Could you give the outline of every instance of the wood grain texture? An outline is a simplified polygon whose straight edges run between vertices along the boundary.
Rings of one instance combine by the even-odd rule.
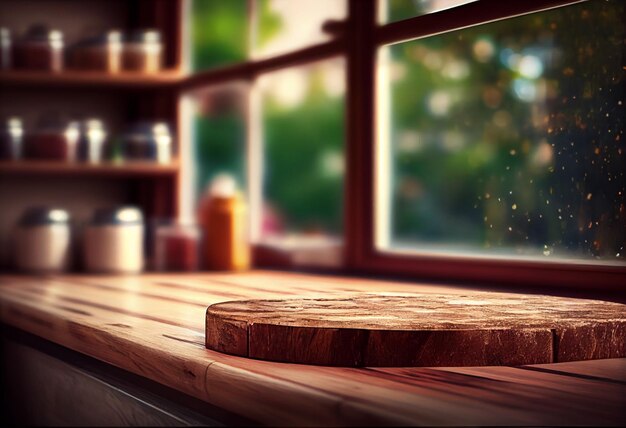
[[[526,369],[539,371],[549,373],[568,375],[578,377],[602,380],[626,384],[626,359],[622,358],[618,359],[611,359],[593,360],[578,362],[570,362],[554,364],[538,365],[523,367]]]
[[[332,297],[364,292],[412,293],[463,296],[469,291],[458,287],[302,274],[252,271],[238,274],[150,274],[139,276],[112,276],[78,275],[37,277],[21,276],[0,276],[0,321],[205,401],[213,405],[268,425],[332,425],[523,425],[625,425],[623,397],[626,397],[626,383],[620,382],[618,372],[624,359],[567,363],[567,374],[560,364],[551,364],[519,368],[508,368],[509,378],[503,379],[497,367],[459,368],[454,370],[479,370],[466,373],[453,372],[449,369],[419,368],[360,369],[286,364],[237,357],[205,349],[205,315],[207,305],[233,300]],[[596,363],[602,366],[594,374],[584,377],[574,371],[582,364]],[[558,369],[564,373],[545,372],[546,367]]]
[[[365,293],[334,298],[259,300],[227,302],[208,306],[206,321],[206,348],[234,355],[273,361],[334,366],[380,366],[391,367],[414,366],[481,366],[534,364],[626,356],[626,305],[599,301],[525,295],[473,292],[459,295]]]

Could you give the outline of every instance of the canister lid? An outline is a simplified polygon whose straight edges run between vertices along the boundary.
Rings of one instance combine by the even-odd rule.
[[[102,120],[97,118],[89,118],[81,121],[80,125],[82,130],[104,130],[105,126]]]
[[[26,209],[23,213],[19,221],[19,226],[33,226],[57,224],[68,224],[70,220],[70,214],[64,209],[41,206],[37,206]]]
[[[97,209],[94,213],[92,220],[92,225],[122,225],[143,224],[143,216],[141,210],[135,207],[129,206],[120,206],[114,207]]]
[[[125,141],[150,144],[159,143],[165,136],[171,143],[172,135],[171,128],[167,122],[157,121],[141,121],[133,124],[123,136]]]
[[[102,43],[121,43],[123,40],[123,35],[121,31],[119,30],[109,30],[109,31],[102,33],[95,39]]]
[[[98,34],[94,36],[83,39],[75,45],[76,47],[101,46],[111,44],[118,44],[123,42],[124,38],[123,33],[119,30],[114,29]]]
[[[13,132],[18,130],[22,130],[23,126],[22,118],[15,116],[9,116],[7,117],[2,117],[0,120],[1,125],[0,126],[3,130],[7,130]]]
[[[24,38],[26,40],[35,41],[59,42],[63,41],[63,33],[59,30],[53,29],[49,29],[46,25],[40,24],[35,24],[30,27]]]
[[[49,110],[43,112],[39,117],[36,123],[36,128],[31,132],[36,133],[57,133],[62,134],[69,128],[77,125],[76,124],[63,118],[59,112]]]
[[[158,30],[154,29],[140,29],[132,32],[130,36],[130,40],[134,42],[147,43],[161,43],[161,34]]]

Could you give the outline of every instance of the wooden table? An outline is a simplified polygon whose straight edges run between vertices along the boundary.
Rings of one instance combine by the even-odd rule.
[[[414,368],[369,368],[355,369],[285,364],[239,358],[207,350],[204,345],[204,318],[207,305],[230,300],[308,296],[327,296],[366,291],[440,293],[463,294],[467,289],[429,285],[286,273],[256,271],[238,274],[146,275],[134,277],[84,276],[54,276],[48,277],[0,276],[0,321],[200,399],[215,406],[262,423],[277,425],[363,425],[381,424],[404,425],[626,425],[626,358],[516,367]]]

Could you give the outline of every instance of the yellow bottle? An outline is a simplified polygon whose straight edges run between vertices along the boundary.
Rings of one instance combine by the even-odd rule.
[[[233,177],[223,175],[215,178],[211,184],[200,207],[199,217],[204,233],[203,256],[206,268],[210,270],[235,271],[248,269],[250,265],[250,245],[247,228],[247,210],[242,195],[238,192]]]

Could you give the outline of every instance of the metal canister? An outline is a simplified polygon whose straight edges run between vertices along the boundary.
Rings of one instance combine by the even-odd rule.
[[[27,209],[22,215],[14,232],[15,252],[15,265],[18,270],[29,272],[62,272],[69,269],[71,258],[71,238],[70,215],[64,209],[39,206]]]
[[[140,273],[144,266],[144,221],[142,213],[138,208],[127,206],[118,206],[120,207],[106,208],[96,210],[90,222],[86,227],[84,235],[84,245],[85,267],[88,271],[106,273]]]

